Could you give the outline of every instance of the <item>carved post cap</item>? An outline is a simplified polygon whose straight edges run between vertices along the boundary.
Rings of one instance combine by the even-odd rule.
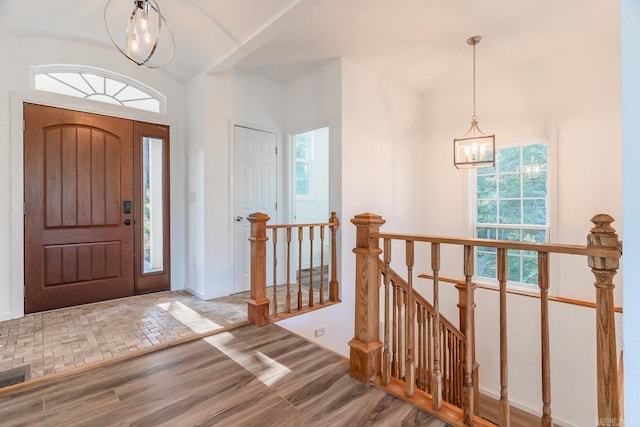
[[[357,226],[364,226],[366,225],[379,226],[383,225],[386,221],[379,215],[371,213],[363,213],[355,216],[351,220],[352,223]]]
[[[621,243],[618,239],[617,231],[610,225],[614,222],[614,218],[606,214],[597,214],[590,221],[595,225],[591,229],[587,237],[587,246],[590,248],[596,248],[621,250]],[[613,275],[619,267],[619,259],[593,256],[588,256],[588,264],[590,268],[600,270],[613,270]]]
[[[591,233],[615,233],[615,229],[610,225],[615,221],[614,218],[607,214],[596,214],[591,220],[595,227],[591,228]]]
[[[258,212],[250,214],[247,218],[247,220],[252,223],[257,222],[266,222],[270,219],[269,215],[259,212]]]
[[[339,220],[335,211],[332,211],[330,215],[330,217],[329,222],[332,223],[337,226],[338,224],[339,226]]]

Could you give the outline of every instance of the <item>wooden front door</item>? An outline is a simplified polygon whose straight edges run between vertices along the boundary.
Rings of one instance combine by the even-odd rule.
[[[24,104],[25,130],[24,141],[25,177],[25,312],[28,313],[134,295],[134,211],[131,205],[134,199],[133,166],[133,121],[30,104]]]

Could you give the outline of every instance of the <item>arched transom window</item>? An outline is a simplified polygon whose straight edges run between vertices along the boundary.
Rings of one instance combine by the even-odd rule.
[[[32,79],[35,89],[108,103],[161,113],[165,112],[166,99],[162,94],[139,82],[109,71],[85,66],[49,65],[31,68]]]

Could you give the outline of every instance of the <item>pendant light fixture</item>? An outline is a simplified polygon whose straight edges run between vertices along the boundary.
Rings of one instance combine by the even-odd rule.
[[[135,64],[149,68],[158,68],[164,66],[172,60],[175,52],[175,38],[156,0],[131,0],[116,2],[108,0],[104,10],[104,21],[109,37],[116,48],[128,59]],[[116,21],[112,20],[115,14],[122,17]]]
[[[476,111],[476,46],[481,40],[481,36],[475,36],[468,39],[466,43],[473,47],[473,113],[470,130],[462,137],[454,139],[454,166],[459,169],[468,168],[474,168],[493,167],[495,164],[495,135],[486,135],[479,129]]]

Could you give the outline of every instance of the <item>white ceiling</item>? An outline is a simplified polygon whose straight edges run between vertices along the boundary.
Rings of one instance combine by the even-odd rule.
[[[479,64],[486,73],[490,67],[512,67],[572,49],[583,49],[587,55],[593,43],[609,43],[616,48],[619,35],[619,1],[605,0],[339,0],[157,0],[175,34],[177,55],[165,70],[181,81],[187,81],[200,72],[214,73],[235,67],[281,82],[287,82],[334,58],[345,57],[420,93],[424,93],[447,77],[469,71],[471,49],[464,41],[477,33],[484,38],[478,49]],[[106,0],[0,0],[0,37],[39,37],[72,40],[113,49],[103,24],[103,11]],[[132,0],[112,0],[114,4],[123,3],[129,8]]]

